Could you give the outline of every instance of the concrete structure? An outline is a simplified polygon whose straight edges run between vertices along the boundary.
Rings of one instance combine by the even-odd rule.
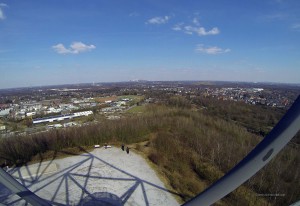
[[[59,113],[63,110],[59,108],[50,107],[50,109],[49,107],[47,111],[44,112],[47,114],[55,113]]]
[[[4,125],[0,125],[0,131],[4,131],[6,128],[6,126]]]
[[[69,123],[64,123],[63,125],[64,127],[68,127],[77,126],[77,123],[75,122],[67,122]]]
[[[42,105],[41,104],[36,102],[31,102],[33,103],[26,103],[22,104],[22,108],[26,110],[27,111],[36,111],[41,109],[42,107]]]
[[[163,183],[152,169],[142,157],[132,151],[128,154],[124,153],[120,148],[106,148],[100,147],[90,152],[75,156],[68,157],[61,159],[56,159],[12,169],[8,171],[12,176],[22,182],[31,191],[47,202],[52,205],[113,205],[117,206],[146,205],[148,206],[153,205],[168,205],[175,206],[179,205],[175,198],[172,194],[177,195],[177,193],[166,189]],[[6,192],[2,185],[0,185],[0,204],[7,205],[26,205],[25,201],[21,199],[16,195],[10,192]],[[17,191],[15,193],[26,195],[31,194],[27,191],[23,189],[24,193]],[[33,203],[33,205],[43,205],[41,204]],[[91,203],[91,197],[95,202]]]
[[[36,112],[27,112],[26,115],[28,117],[36,115]]]
[[[88,116],[94,113],[91,111],[84,111],[82,112],[78,112],[74,113],[74,117],[84,116]]]
[[[11,109],[12,108],[7,108],[9,109],[0,110],[0,116],[5,116],[9,115],[9,113]]]

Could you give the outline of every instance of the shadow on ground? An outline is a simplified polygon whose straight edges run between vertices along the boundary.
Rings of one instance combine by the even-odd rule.
[[[138,205],[165,205],[171,196],[170,194],[180,195],[172,191],[168,190],[161,186],[140,178],[128,172],[123,168],[114,166],[107,161],[84,150],[85,154],[77,155],[78,161],[66,166],[65,168],[48,174],[49,169],[55,164],[53,159],[46,164],[41,162],[37,165],[33,171],[31,166],[25,165],[24,167],[11,169],[9,173],[15,177],[20,182],[39,196],[53,205],[113,205],[117,206],[129,204]],[[7,193],[0,198],[0,202],[7,205],[26,205],[25,201],[18,197],[18,196]]]

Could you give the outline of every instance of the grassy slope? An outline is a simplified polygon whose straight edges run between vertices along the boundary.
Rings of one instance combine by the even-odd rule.
[[[146,106],[144,105],[139,105],[141,106],[136,106],[128,110],[127,112],[130,113],[136,114],[137,113],[141,113],[145,112],[146,108]]]

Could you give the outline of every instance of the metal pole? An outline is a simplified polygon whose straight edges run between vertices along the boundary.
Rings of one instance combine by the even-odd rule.
[[[3,185],[14,193],[21,197],[21,198],[25,200],[32,205],[37,206],[49,206],[52,204],[49,204],[46,200],[42,199],[29,190],[24,186],[21,184],[10,175],[6,172],[0,167],[0,181]]]

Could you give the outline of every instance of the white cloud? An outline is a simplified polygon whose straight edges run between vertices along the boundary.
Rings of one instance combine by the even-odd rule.
[[[5,17],[5,14],[4,14],[3,9],[2,9],[3,7],[8,7],[7,4],[4,3],[0,3],[0,20],[4,20],[6,17]],[[2,8],[1,7],[2,7]]]
[[[75,54],[82,52],[89,51],[96,48],[94,45],[85,45],[84,43],[80,42],[75,42],[73,43],[72,43],[70,47]]]
[[[193,25],[185,25],[182,23],[176,24],[172,29],[176,31],[181,31],[185,33],[190,35],[195,34],[197,34],[199,36],[216,35],[220,33],[220,30],[216,27],[211,28],[213,29],[208,30],[205,28],[201,26],[199,26],[200,24],[197,18],[194,18],[192,22],[193,22]]]
[[[213,29],[207,30],[205,27],[201,26],[200,25],[199,18],[195,17],[194,17],[191,22],[191,24],[187,24],[181,23],[175,24],[172,29],[176,31],[181,31],[185,33],[190,35],[195,34],[199,36],[216,35],[220,33],[220,30],[216,27],[211,28]]]
[[[0,6],[0,20],[4,20],[5,18],[5,16]]]
[[[196,28],[191,26],[184,26],[183,29],[184,33],[192,35],[193,33],[194,31],[195,33]]]
[[[70,48],[66,48],[63,44],[60,43],[56,45],[52,46],[52,47],[57,53],[62,54],[78,54],[84,52],[90,51],[96,48],[96,46],[92,45],[87,45],[81,42],[73,42],[70,46]]]
[[[297,24],[294,24],[290,27],[294,30],[300,31],[300,23],[295,23]]]
[[[170,17],[169,16],[165,16],[163,17],[155,17],[150,19],[145,23],[148,24],[165,24],[169,21]]]
[[[192,21],[195,25],[199,26],[200,24],[198,19],[197,18],[193,18],[193,21]]]
[[[51,47],[56,51],[56,52],[60,54],[64,54],[71,53],[71,51],[70,50],[65,48],[63,44],[59,43],[61,44],[58,44]]]
[[[129,14],[129,17],[138,17],[140,14],[137,12],[133,12]]]
[[[175,27],[171,28],[176,31],[181,31],[182,29],[182,27],[183,23],[180,23],[173,26]]]
[[[281,20],[287,17],[286,16],[286,15],[282,13],[276,13],[272,14],[269,14],[264,17],[268,20]]]
[[[200,45],[197,45],[195,51],[200,53],[204,53],[213,55],[217,54],[226,53],[230,52],[231,50],[227,48],[228,49],[224,49],[214,46],[210,47],[206,47],[202,44],[198,44]]]
[[[204,27],[199,27],[189,26],[185,26],[183,31],[184,31],[184,33],[190,34],[194,34],[194,33],[200,36],[213,35],[219,34],[220,32],[218,28],[216,27],[212,28],[212,29],[207,31]]]

